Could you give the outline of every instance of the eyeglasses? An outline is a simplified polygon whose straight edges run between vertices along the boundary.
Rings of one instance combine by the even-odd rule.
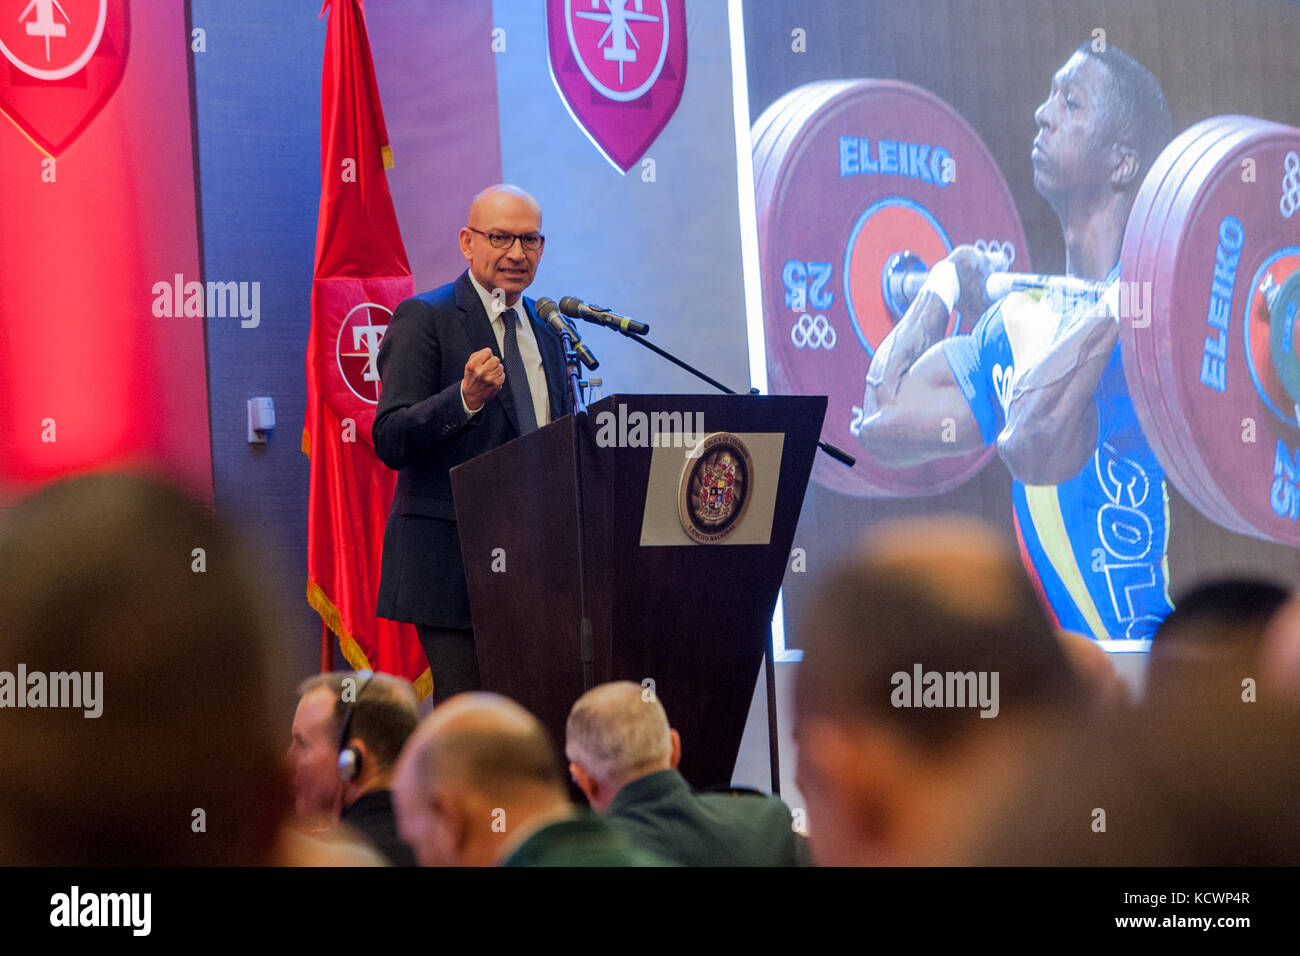
[[[517,238],[525,251],[536,251],[541,248],[544,243],[545,237],[539,233],[517,234],[494,232],[487,232],[466,226],[470,231],[486,237],[493,248],[505,250],[512,247]]]

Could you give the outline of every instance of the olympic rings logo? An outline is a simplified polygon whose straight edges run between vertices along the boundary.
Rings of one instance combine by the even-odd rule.
[[[1014,243],[1007,241],[976,239],[973,244],[978,251],[995,256],[1001,256],[1004,261],[1000,271],[1008,271],[1016,259],[1016,251]]]
[[[1291,219],[1300,207],[1300,156],[1295,151],[1291,151],[1286,154],[1284,165],[1284,175],[1282,183],[1282,194],[1279,206],[1281,214],[1286,218]]]
[[[812,316],[803,312],[793,326],[790,333],[791,341],[797,349],[825,349],[829,351],[835,347],[837,340],[837,333],[823,313]]]

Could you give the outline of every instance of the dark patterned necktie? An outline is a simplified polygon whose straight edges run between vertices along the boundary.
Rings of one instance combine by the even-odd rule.
[[[517,322],[517,310],[510,308],[501,313],[504,329],[503,362],[506,374],[505,387],[510,389],[516,412],[520,433],[524,435],[536,430],[538,426],[530,386],[518,345]]]

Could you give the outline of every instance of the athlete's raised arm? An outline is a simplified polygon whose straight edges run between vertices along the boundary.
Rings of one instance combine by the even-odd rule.
[[[1103,301],[1066,319],[1059,336],[1049,345],[1043,354],[1016,377],[1006,408],[1006,423],[997,440],[998,452],[1014,477],[1029,485],[1056,485],[1075,477],[1097,449],[1098,417],[1094,396],[1100,378],[1113,354],[1119,331],[1109,305]]]
[[[990,257],[970,246],[960,246],[937,266],[898,324],[882,341],[868,369],[863,404],[864,416],[859,438],[865,452],[887,467],[909,467],[942,458],[963,454],[982,446],[981,434],[970,408],[940,347],[954,304],[966,315],[979,317],[988,306],[984,280],[996,264]]]

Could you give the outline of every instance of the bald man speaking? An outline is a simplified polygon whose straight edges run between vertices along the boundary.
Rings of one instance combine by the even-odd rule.
[[[480,686],[469,601],[450,484],[450,469],[569,412],[562,341],[538,320],[532,301],[521,294],[532,282],[544,248],[540,204],[523,190],[504,184],[487,188],[473,199],[458,243],[469,268],[453,282],[400,303],[379,348],[378,365],[382,388],[372,434],[378,457],[399,475],[385,531],[377,612],[380,617],[414,623],[430,665],[436,702]]]

